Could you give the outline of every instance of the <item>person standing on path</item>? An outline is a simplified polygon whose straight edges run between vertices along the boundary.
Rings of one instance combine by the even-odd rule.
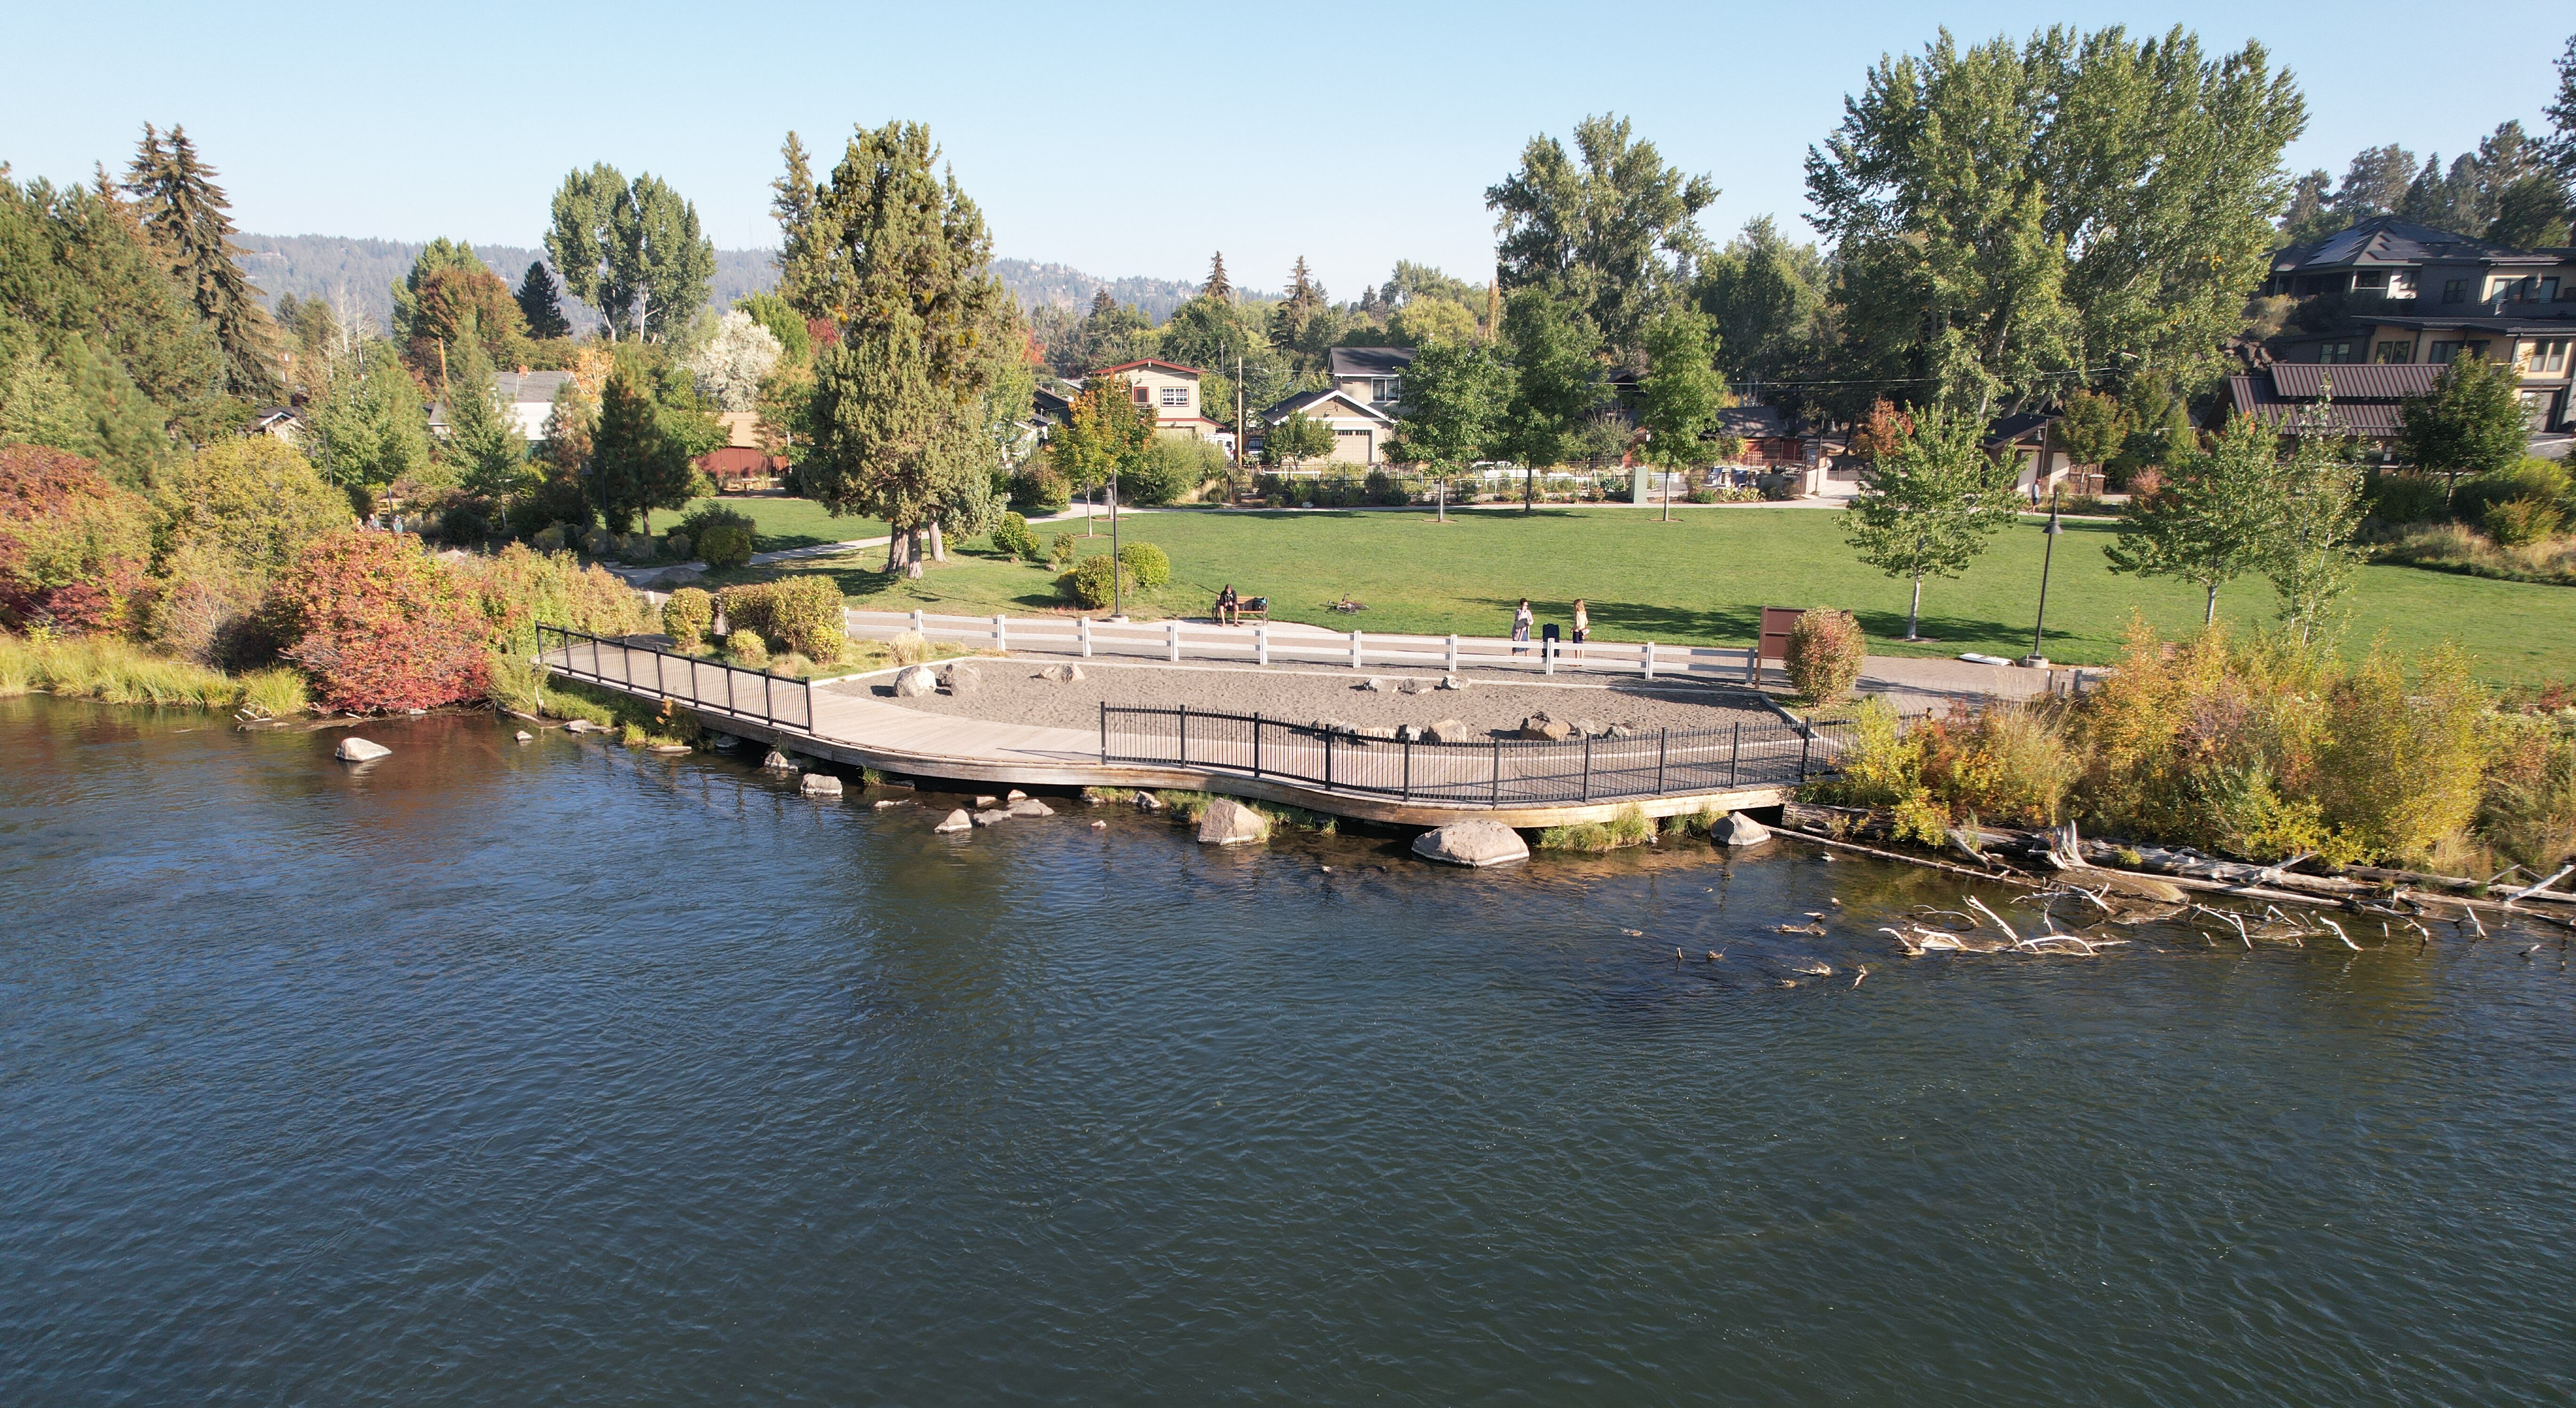
[[[1579,667],[1584,655],[1583,647],[1588,637],[1588,613],[1585,601],[1579,598],[1572,603],[1572,642],[1575,648],[1574,655]]]
[[[1519,602],[1514,615],[1511,637],[1514,643],[1513,654],[1517,656],[1526,654],[1533,626],[1534,616],[1529,600],[1523,597]]]

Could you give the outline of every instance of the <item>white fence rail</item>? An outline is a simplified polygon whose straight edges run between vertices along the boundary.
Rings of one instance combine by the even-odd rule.
[[[1753,649],[1666,645],[1649,642],[1519,642],[1493,637],[1411,635],[1354,630],[1340,635],[1307,627],[1254,623],[1233,627],[1191,622],[1114,623],[1083,617],[978,617],[853,610],[846,611],[848,633],[855,639],[884,640],[910,631],[928,640],[1023,653],[1047,653],[1081,657],[1341,666],[1349,669],[1454,673],[1463,669],[1503,669],[1550,675],[1562,670],[1743,683],[1757,682]]]

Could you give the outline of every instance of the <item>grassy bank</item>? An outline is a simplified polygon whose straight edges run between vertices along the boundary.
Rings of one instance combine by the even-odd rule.
[[[117,704],[238,710],[262,717],[289,717],[306,711],[308,698],[303,677],[288,669],[259,670],[238,676],[150,652],[113,638],[34,639],[0,631],[0,695],[15,695],[38,691]]]
[[[857,517],[832,517],[822,505],[810,499],[756,496],[732,496],[697,500],[679,515],[656,514],[656,526],[667,532],[688,511],[710,502],[743,514],[755,521],[754,552],[770,552],[886,536],[890,530],[884,521]]]
[[[1513,511],[1455,512],[1444,526],[1426,512],[1161,512],[1130,515],[1124,534],[1162,547],[1172,559],[1173,584],[1130,598],[1135,616],[1203,615],[1222,584],[1271,599],[1275,619],[1394,632],[1504,634],[1516,599],[1529,595],[1542,621],[1566,621],[1574,597],[1585,597],[1599,639],[1742,645],[1754,638],[1763,605],[1853,609],[1877,654],[1949,655],[1971,650],[2013,657],[2028,651],[2045,538],[2035,518],[2006,531],[1961,580],[1926,582],[1922,644],[1902,643],[1909,585],[1861,566],[1842,540],[1840,514],[1812,508],[1676,508],[1673,524],[1636,510],[1551,508],[1527,517]],[[2565,588],[2374,564],[2359,571],[2342,640],[2356,650],[2384,631],[2392,647],[2415,652],[2452,640],[2473,654],[2482,677],[2499,682],[2537,681],[2576,672],[2576,598]],[[2117,657],[2132,610],[2169,638],[2199,627],[2203,600],[2194,586],[2111,574],[2102,551],[2115,537],[2108,522],[2068,524],[2050,577],[2048,655],[2070,663],[2107,663]],[[857,607],[983,615],[1060,609],[1052,568],[998,559],[977,541],[950,564],[911,581],[877,571],[873,551],[795,566],[830,573]],[[2242,630],[2268,627],[2276,607],[2271,587],[2255,577],[2221,591],[2220,617]],[[1328,608],[1346,594],[1370,608],[1352,616]],[[1083,550],[1106,550],[1104,534]]]

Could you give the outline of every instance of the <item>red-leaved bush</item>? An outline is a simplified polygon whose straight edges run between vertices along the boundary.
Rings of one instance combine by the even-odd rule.
[[[467,590],[410,535],[348,529],[314,540],[274,589],[271,602],[289,657],[309,674],[323,703],[334,709],[359,712],[433,707],[483,696],[489,687],[485,644],[489,631]]]
[[[118,632],[132,627],[148,597],[150,513],[146,500],[99,475],[90,461],[45,446],[0,445],[0,624],[15,628],[43,627],[73,634]]]

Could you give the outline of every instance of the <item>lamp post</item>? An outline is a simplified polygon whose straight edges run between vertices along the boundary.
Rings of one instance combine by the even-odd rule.
[[[1119,553],[1118,472],[1113,461],[1108,482],[1108,506],[1112,524],[1113,550],[1112,554],[1113,606],[1112,621],[1123,621],[1123,569]]]
[[[2046,595],[2053,558],[2054,539],[2062,532],[2059,515],[2059,490],[2052,486],[2049,518],[2046,526],[2042,581],[2040,587],[2037,618],[2035,623],[2033,652],[2022,663],[2028,667],[2045,668],[2046,663],[2043,648]]]

